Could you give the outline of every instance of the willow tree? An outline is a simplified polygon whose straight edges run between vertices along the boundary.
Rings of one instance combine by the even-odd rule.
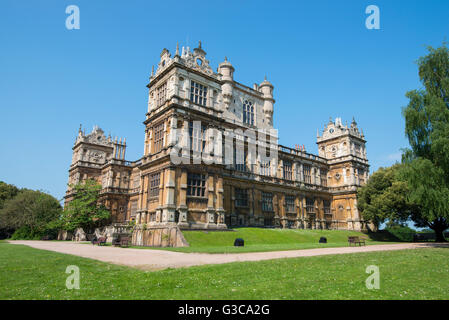
[[[424,88],[407,92],[409,102],[402,112],[406,122],[405,130],[410,146],[404,153],[403,158],[404,167],[401,171],[402,178],[408,183],[409,190],[408,199],[420,207],[420,211],[410,217],[419,227],[428,227],[435,231],[437,241],[445,241],[443,233],[449,226],[449,50],[444,43],[443,46],[438,48],[428,47],[428,54],[418,60],[419,77]]]

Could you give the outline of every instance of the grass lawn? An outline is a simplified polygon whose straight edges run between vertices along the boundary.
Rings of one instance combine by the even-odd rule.
[[[26,246],[0,243],[0,299],[449,299],[449,249],[420,249],[285,259],[256,262],[246,262],[163,270],[152,272],[114,265],[84,258],[31,248]],[[80,290],[67,290],[65,284],[67,275],[65,271],[68,265],[77,265],[80,269]],[[367,265],[377,265],[380,270],[380,290],[368,290],[365,286],[365,279],[369,276],[365,272]]]
[[[394,243],[393,239],[385,238],[381,241],[375,241],[369,238],[368,235],[358,232],[342,230],[312,230],[290,229],[239,228],[237,228],[232,231],[183,231],[184,236],[190,245],[189,247],[177,248],[162,248],[132,247],[134,248],[159,249],[183,252],[225,253],[272,251],[302,249],[333,247],[348,246],[347,236],[358,236],[366,239],[366,245],[379,244]],[[245,242],[245,247],[234,247],[233,245],[235,238],[243,238]],[[327,237],[327,244],[319,244],[320,237]]]

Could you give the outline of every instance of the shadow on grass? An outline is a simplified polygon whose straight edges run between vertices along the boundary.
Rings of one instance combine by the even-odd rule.
[[[374,241],[385,242],[407,242],[409,241],[404,241],[399,238],[387,230],[380,230],[376,232],[368,232],[366,233],[369,238]]]

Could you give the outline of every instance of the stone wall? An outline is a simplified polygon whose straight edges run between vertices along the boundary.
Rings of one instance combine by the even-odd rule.
[[[73,238],[73,234],[71,232],[63,230],[60,230],[58,233],[57,241],[58,240],[63,240],[61,241],[72,240]]]
[[[161,226],[159,227],[148,227],[144,229],[140,228],[135,229],[132,234],[132,245],[137,246],[160,247],[184,247],[189,246],[182,233],[178,226]]]

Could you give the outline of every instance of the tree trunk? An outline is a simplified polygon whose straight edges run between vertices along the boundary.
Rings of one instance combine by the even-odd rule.
[[[444,233],[443,235],[445,229],[439,228],[435,229],[434,229],[436,237],[436,242],[447,242],[444,237]]]
[[[444,231],[449,228],[449,224],[448,224],[446,219],[442,218],[438,218],[435,220],[429,225],[431,229],[433,229],[435,233],[436,237],[436,242],[447,242],[447,241],[444,237]]]

